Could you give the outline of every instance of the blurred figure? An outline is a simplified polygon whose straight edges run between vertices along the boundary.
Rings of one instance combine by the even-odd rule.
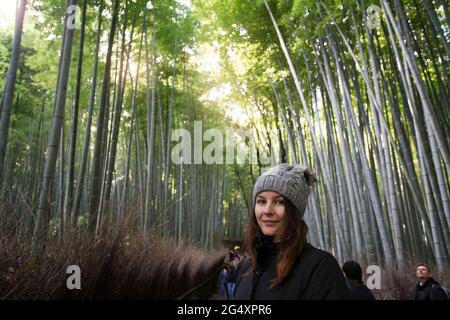
[[[219,278],[219,283],[220,299],[223,300],[227,300],[228,298],[228,291],[227,287],[228,277],[228,269],[226,265],[224,265],[220,273]]]
[[[422,263],[417,266],[416,271],[416,276],[419,281],[416,285],[411,294],[413,300],[448,300],[447,294],[437,281],[432,278],[430,269],[427,264]]]
[[[347,285],[349,289],[350,293],[349,299],[354,300],[375,300],[375,297],[370,289],[363,283],[362,278],[362,270],[360,265],[355,261],[349,260],[343,264],[342,268],[345,275],[347,279]]]
[[[233,300],[235,285],[236,285],[237,275],[238,272],[235,264],[235,260],[230,263],[228,272],[227,283],[227,290],[228,298],[229,300]]]
[[[234,249],[229,251],[229,260],[231,261],[236,260],[240,260],[240,256],[239,252],[235,249],[240,247],[236,246]]]

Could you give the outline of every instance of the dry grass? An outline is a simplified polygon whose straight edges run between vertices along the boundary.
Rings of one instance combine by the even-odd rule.
[[[225,249],[210,251],[201,250],[192,246],[178,245],[174,241],[163,240],[150,232],[146,234],[140,231],[134,230],[125,224],[105,226],[96,238],[79,232],[71,232],[61,239],[57,237],[50,238],[41,254],[37,258],[32,258],[32,243],[30,237],[19,240],[16,223],[0,221],[0,299],[176,299],[198,285],[205,283],[201,288],[183,298],[188,299],[209,299],[216,291],[217,278],[226,253]],[[67,278],[71,275],[66,272],[68,265],[78,265],[81,270],[81,290],[68,290],[66,284]]]

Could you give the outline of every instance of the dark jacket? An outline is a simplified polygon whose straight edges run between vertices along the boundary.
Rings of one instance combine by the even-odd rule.
[[[223,269],[220,273],[218,283],[219,281],[219,285],[224,284],[226,284],[228,282],[228,278],[229,274],[228,271],[226,272],[225,273]]]
[[[309,244],[306,245],[297,259],[293,270],[284,280],[281,284],[269,290],[270,281],[276,277],[276,262],[277,250],[275,246],[266,243],[259,251],[257,261],[257,267],[255,271],[252,271],[251,261],[250,257],[246,257],[240,264],[234,299],[239,300],[296,300],[300,299],[305,300],[323,300],[327,299],[332,300],[347,299],[349,293],[344,276],[337,262],[333,256],[327,252],[315,248]]]
[[[355,281],[353,280],[347,279],[347,283],[349,290],[350,294],[349,299],[354,300],[375,300],[375,297],[372,292],[364,283]]]
[[[231,266],[228,272],[228,277],[227,282],[231,283],[235,283],[236,281],[238,272],[236,268],[232,266]]]
[[[432,278],[429,278],[422,286],[419,281],[416,286],[412,291],[412,296],[413,300],[447,300],[447,296],[444,290],[440,287],[439,283]]]

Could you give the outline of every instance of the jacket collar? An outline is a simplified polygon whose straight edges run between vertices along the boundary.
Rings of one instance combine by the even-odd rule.
[[[423,290],[427,287],[431,286],[436,283],[437,283],[434,279],[430,277],[430,278],[426,279],[428,280],[426,281],[421,285],[421,284],[419,281],[417,284],[417,289],[421,291],[422,290]]]

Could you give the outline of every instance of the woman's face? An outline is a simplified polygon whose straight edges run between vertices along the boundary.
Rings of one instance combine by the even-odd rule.
[[[266,236],[274,236],[281,228],[281,224],[285,214],[285,202],[284,197],[279,194],[275,192],[270,191],[266,191],[258,194],[256,199],[255,210],[255,216],[259,227],[262,233]]]

